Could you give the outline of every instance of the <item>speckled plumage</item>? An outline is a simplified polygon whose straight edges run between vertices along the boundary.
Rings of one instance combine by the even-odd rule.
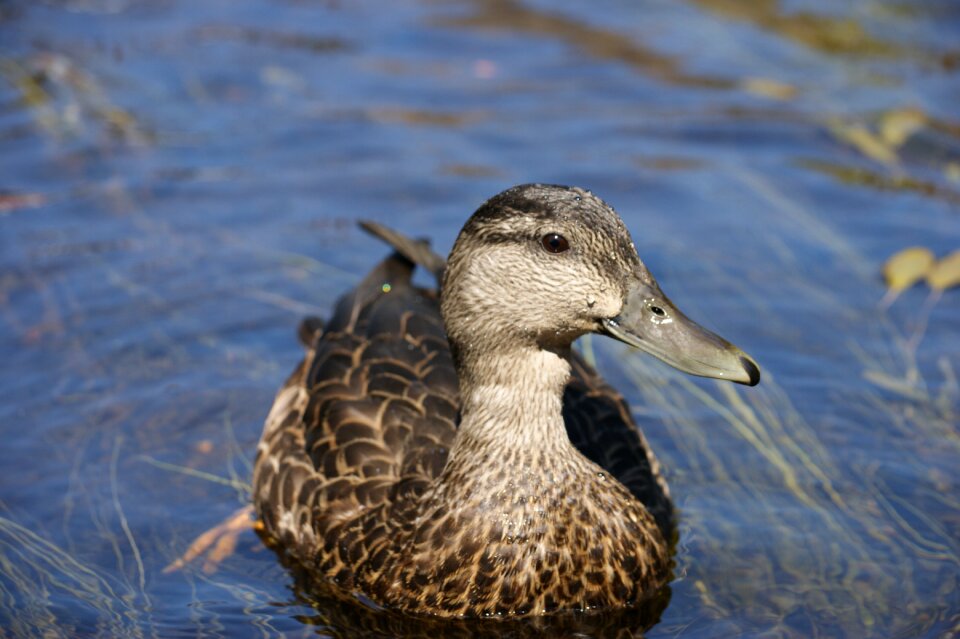
[[[622,221],[601,200],[580,189],[527,185],[506,191],[483,205],[462,230],[444,276],[444,322],[437,293],[412,286],[413,259],[441,275],[444,263],[420,244],[383,232],[398,249],[340,301],[325,328],[309,319],[301,329],[307,355],[282,388],[266,421],[254,472],[254,502],[268,533],[305,569],[393,609],[448,617],[537,615],[556,611],[619,608],[636,604],[665,583],[670,565],[671,505],[658,465],[620,396],[568,347],[571,340],[591,329],[592,313],[616,314],[623,303],[622,269],[645,272]],[[536,240],[545,229],[562,228],[581,255],[545,263],[550,272],[535,272],[540,259]]]

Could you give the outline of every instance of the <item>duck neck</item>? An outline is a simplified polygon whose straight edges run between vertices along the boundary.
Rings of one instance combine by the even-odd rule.
[[[458,363],[461,398],[461,423],[457,438],[451,451],[451,460],[455,461],[463,451],[475,456],[478,449],[488,453],[529,450],[541,452],[573,449],[566,432],[562,415],[562,399],[564,388],[570,376],[569,349],[548,350],[533,346],[519,346],[501,351],[486,351],[477,357],[461,351]]]

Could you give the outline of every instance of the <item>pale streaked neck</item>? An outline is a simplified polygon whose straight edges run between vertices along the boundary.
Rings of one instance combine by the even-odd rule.
[[[511,450],[526,449],[535,450],[571,448],[562,417],[562,394],[571,372],[566,353],[556,353],[528,345],[501,351],[486,351],[478,355],[463,354],[458,367],[461,398],[461,426],[450,457],[456,457],[459,448],[496,450],[501,448]]]

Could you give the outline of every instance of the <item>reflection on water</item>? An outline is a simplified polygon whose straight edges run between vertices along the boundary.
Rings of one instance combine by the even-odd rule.
[[[295,587],[299,600],[312,607],[312,613],[300,616],[302,622],[334,636],[418,637],[431,638],[439,637],[489,639],[505,637],[516,639],[531,637],[568,637],[583,636],[625,639],[644,636],[644,632],[657,622],[670,601],[670,587],[664,587],[634,609],[595,614],[570,613],[553,616],[513,620],[494,619],[468,620],[450,620],[415,617],[389,611],[345,597],[333,587],[313,582],[292,564],[290,569],[295,581]]]
[[[602,2],[598,4],[466,0],[416,3],[312,3],[254,0],[224,4],[87,0],[61,3],[0,3],[0,433],[0,635],[23,636],[517,636],[636,636],[721,636],[939,637],[960,631],[959,341],[960,291],[933,294],[922,282],[887,298],[880,266],[903,248],[920,245],[940,259],[960,247],[960,123],[956,111],[958,20],[952,3],[872,0],[851,7],[822,2]],[[215,551],[228,557],[215,569],[202,561],[169,575],[161,570],[196,537],[247,503],[251,458],[273,394],[300,355],[293,330],[302,315],[322,314],[385,250],[355,230],[356,218],[377,218],[447,249],[464,218],[485,198],[514,183],[538,180],[586,185],[617,207],[633,233],[642,256],[681,305],[756,356],[766,375],[761,388],[742,390],[688,378],[600,339],[585,340],[583,350],[622,391],[664,463],[682,519],[673,584],[641,611],[530,622],[441,624],[414,620],[347,600],[289,570],[251,531]]]

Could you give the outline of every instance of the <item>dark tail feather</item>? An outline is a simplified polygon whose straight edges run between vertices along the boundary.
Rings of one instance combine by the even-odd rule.
[[[427,240],[415,240],[376,222],[364,220],[359,222],[361,228],[372,235],[382,240],[391,246],[399,253],[415,264],[422,266],[431,272],[439,283],[445,267],[445,259],[431,250]]]

